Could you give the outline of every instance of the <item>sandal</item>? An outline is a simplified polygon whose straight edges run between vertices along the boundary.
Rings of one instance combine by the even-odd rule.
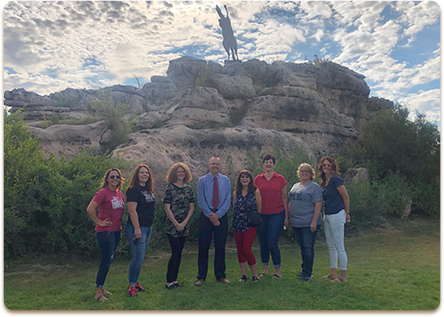
[[[279,279],[282,277],[276,274],[273,274],[272,277],[272,279]]]
[[[333,278],[331,282],[335,282],[340,283],[346,282],[348,281],[347,278],[339,277],[338,277],[334,279]]]
[[[114,295],[112,293],[104,289],[102,290],[102,294],[110,295]]]
[[[104,302],[102,301],[107,300],[107,298],[101,294],[101,296],[100,294],[97,298],[95,297],[93,298],[99,302]]]
[[[259,274],[259,277],[262,277],[266,275],[268,273],[263,272]]]
[[[252,279],[253,282],[259,282],[259,278],[257,276],[253,276]]]
[[[331,280],[337,279],[337,277],[333,277],[333,276],[329,274],[326,276],[323,277],[325,278],[329,278]]]
[[[242,276],[239,280],[239,282],[245,282],[247,280],[247,276],[246,275],[242,275]]]
[[[168,290],[169,289],[174,289],[180,286],[177,286],[179,285],[172,283],[174,284],[169,285],[169,287],[166,283],[165,286]]]

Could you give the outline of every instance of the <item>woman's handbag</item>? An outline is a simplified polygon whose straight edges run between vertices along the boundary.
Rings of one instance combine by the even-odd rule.
[[[249,226],[252,227],[259,227],[262,223],[261,215],[255,210],[250,210],[248,213],[248,218]]]

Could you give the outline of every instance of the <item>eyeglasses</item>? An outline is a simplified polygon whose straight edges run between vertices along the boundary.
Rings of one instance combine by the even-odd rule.
[[[311,173],[311,171],[305,170],[300,170],[299,173]]]
[[[115,179],[120,179],[121,178],[120,175],[110,175],[109,178],[112,179],[117,178]]]

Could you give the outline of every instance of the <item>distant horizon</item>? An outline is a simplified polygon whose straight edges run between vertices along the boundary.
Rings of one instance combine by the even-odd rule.
[[[257,58],[270,64],[277,60],[295,63],[303,63],[318,57],[346,67],[364,76],[372,96],[386,99],[405,106],[413,115],[416,110],[425,114],[429,120],[440,126],[440,6],[434,2],[425,2],[321,1],[285,2],[279,1],[205,1],[163,2],[157,1],[133,2],[70,2],[12,1],[4,4],[3,16],[4,28],[4,91],[20,87],[43,96],[69,88],[80,89],[96,89],[120,84],[137,87],[150,81],[151,76],[165,76],[170,61],[185,56],[218,63],[224,65],[227,55],[222,45],[222,34],[215,7],[227,5],[230,19],[239,48],[239,59],[245,61]]]

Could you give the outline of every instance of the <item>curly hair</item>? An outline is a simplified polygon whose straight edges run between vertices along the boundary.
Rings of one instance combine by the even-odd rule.
[[[147,182],[145,187],[147,191],[151,194],[154,194],[154,185],[153,176],[151,171],[149,167],[145,164],[140,164],[133,170],[131,179],[128,187],[126,191],[130,188],[132,188],[140,184],[139,177],[139,173],[140,169],[144,167],[145,168],[147,169],[149,174],[149,178]]]
[[[332,171],[339,176],[341,175],[339,172],[339,167],[336,162],[333,158],[329,156],[325,156],[320,159],[318,167],[318,176],[321,180],[321,187],[323,187],[325,183],[326,179],[325,173],[323,172],[322,165],[325,160],[328,160],[332,165]]]
[[[185,163],[181,162],[177,162],[170,168],[165,178],[166,182],[169,183],[175,183],[177,180],[177,169],[180,167],[184,169],[185,174],[184,183],[189,183],[192,179],[192,175],[188,167]]]
[[[121,190],[124,179],[122,174],[120,170],[116,168],[110,168],[105,174],[102,180],[101,187],[102,188],[108,187],[109,184],[108,181],[109,174],[113,171],[115,171],[119,174],[120,178],[120,181],[118,185],[117,184],[117,189]]]
[[[255,192],[257,188],[253,183],[253,179],[251,173],[247,170],[241,170],[238,175],[235,187],[235,191],[237,195],[241,195],[243,186],[241,182],[241,178],[242,174],[248,174],[246,175],[250,178],[250,182],[248,185],[248,193],[253,193]]]

